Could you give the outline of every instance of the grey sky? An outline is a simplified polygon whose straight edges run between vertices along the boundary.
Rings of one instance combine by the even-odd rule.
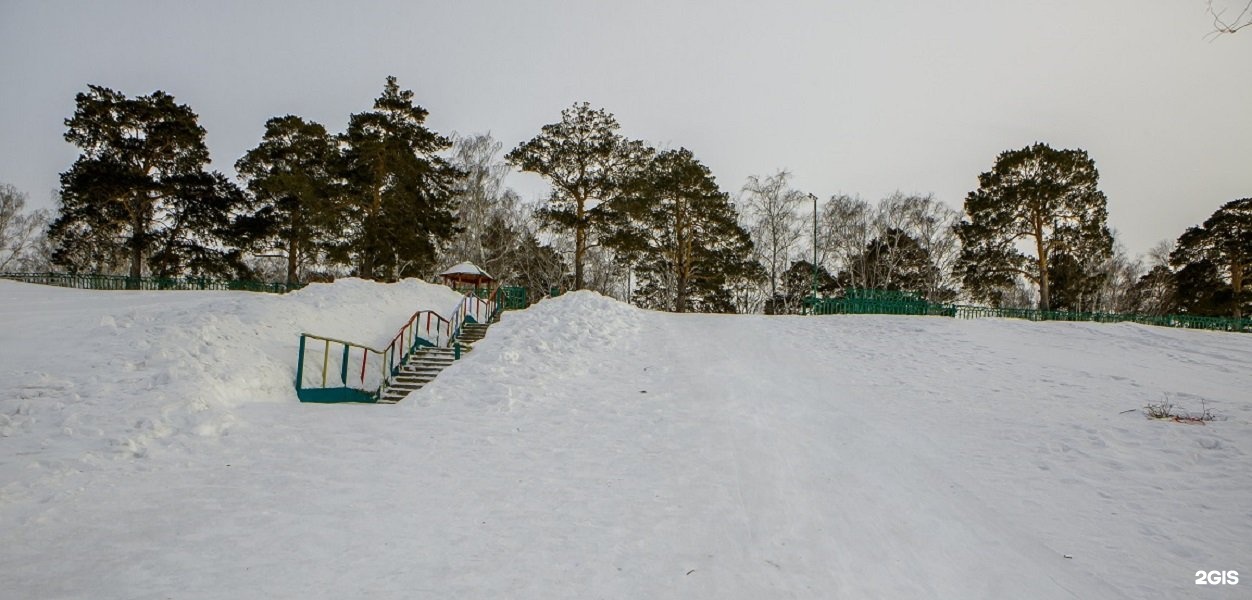
[[[225,2],[0,0],[0,180],[27,192],[35,206],[51,206],[50,191],[78,153],[61,137],[76,94],[92,82],[136,96],[162,88],[199,113],[216,168],[233,175],[232,163],[260,139],[266,119],[294,113],[341,132],[350,113],[368,109],[390,73],[431,113],[428,123],[440,133],[490,131],[509,148],[530,137],[573,102],[587,100],[616,114],[626,135],[669,147],[686,146],[713,170],[724,190],[737,192],[747,176],[788,168],[799,188],[823,198],[845,192],[875,200],[893,191],[932,193],[957,209],[999,152],[1039,141],[1087,150],[1096,161],[1109,202],[1110,221],[1133,254],[1178,235],[1226,201],[1252,195],[1252,30],[1206,42],[1205,0],[947,0],[943,2],[835,1],[483,1]],[[532,176],[514,175],[509,183],[530,199],[542,195],[543,183]]]

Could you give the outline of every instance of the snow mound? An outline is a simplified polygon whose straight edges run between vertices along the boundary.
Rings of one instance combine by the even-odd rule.
[[[307,332],[379,346],[386,344],[411,313],[424,308],[450,314],[461,297],[448,288],[411,279],[387,285],[351,278],[330,284],[314,284],[285,295],[221,291],[86,291],[0,281],[0,341],[0,378],[8,392],[0,398],[0,437],[9,445],[35,450],[57,459],[43,462],[58,469],[75,469],[99,456],[144,457],[156,441],[179,436],[212,437],[226,436],[239,421],[238,408],[253,403],[295,403],[293,385],[299,334]]]
[[[503,313],[501,322],[492,326],[489,335],[475,345],[474,350],[424,389],[425,393],[411,395],[418,407],[437,402],[461,402],[466,399],[507,408],[542,399],[550,390],[586,373],[612,368],[615,357],[643,342],[641,333],[647,312],[591,291],[578,291],[542,301],[523,311]],[[491,381],[493,393],[483,394],[479,386],[485,381]]]

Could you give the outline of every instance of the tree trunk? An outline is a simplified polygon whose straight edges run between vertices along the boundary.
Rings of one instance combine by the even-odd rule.
[[[584,289],[584,257],[587,247],[587,224],[584,219],[586,213],[585,208],[585,198],[575,197],[576,205],[575,246],[574,266],[575,270],[574,289],[579,290]]]
[[[1244,266],[1243,261],[1237,256],[1231,258],[1230,271],[1231,269],[1231,276],[1232,290],[1234,294],[1234,306],[1233,315],[1236,320],[1242,318],[1242,300]]]
[[[127,289],[139,289],[139,279],[142,275],[143,249],[143,240],[146,229],[143,217],[143,211],[137,207],[133,212],[132,235],[130,241],[131,251],[129,277],[127,284]]]
[[[1036,213],[1034,221],[1035,228],[1034,234],[1036,241],[1037,260],[1039,272],[1039,285],[1040,297],[1038,309],[1042,311],[1046,311],[1050,310],[1050,280],[1048,272],[1048,264],[1047,251],[1045,247],[1042,226],[1042,217]]]
[[[289,245],[287,254],[287,266],[286,283],[289,285],[296,283],[297,278],[296,275],[298,260],[297,261],[298,243],[294,235],[289,241]]]
[[[1040,297],[1038,309],[1042,311],[1050,311],[1050,282],[1047,270],[1047,262],[1046,257],[1039,258],[1040,277],[1039,284]]]
[[[685,204],[678,200],[675,207],[675,238],[677,254],[676,267],[676,295],[674,312],[685,313],[691,274],[691,242],[688,229],[686,225]]]
[[[386,176],[386,170],[385,157],[379,156],[375,169],[375,179],[372,183],[371,200],[365,219],[362,254],[361,270],[360,277],[364,279],[376,280],[377,278],[374,272],[377,262],[379,250],[377,246],[378,222],[383,202],[382,195],[382,186]]]

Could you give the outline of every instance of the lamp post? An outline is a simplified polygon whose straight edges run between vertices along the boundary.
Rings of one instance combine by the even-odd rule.
[[[818,234],[817,221],[817,196],[809,192],[809,196],[813,202],[813,254],[812,277],[812,295],[813,301],[811,314],[816,314],[817,310],[817,238]]]

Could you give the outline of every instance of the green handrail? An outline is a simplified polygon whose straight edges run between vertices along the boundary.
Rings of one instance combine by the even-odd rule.
[[[298,398],[303,402],[329,403],[348,402],[377,403],[411,355],[425,347],[454,347],[466,322],[483,322],[498,313],[500,303],[479,298],[472,292],[464,295],[454,309],[450,318],[446,318],[433,311],[423,310],[414,313],[385,348],[374,348],[358,343],[307,333],[301,333],[295,383]],[[320,368],[317,373],[306,373],[306,357],[312,354],[317,366],[318,345],[309,341],[320,342]],[[339,382],[331,381],[330,374],[338,371]]]
[[[385,348],[374,348],[366,345],[330,337],[301,332],[295,384],[298,398],[304,402],[376,402],[414,352],[426,347],[438,347],[451,343],[453,329],[452,322],[433,311],[423,310],[414,313]],[[321,365],[309,381],[306,365],[311,353],[314,365]],[[332,382],[329,375],[338,371],[338,382]],[[309,341],[320,342],[320,362],[318,344],[309,345]]]

